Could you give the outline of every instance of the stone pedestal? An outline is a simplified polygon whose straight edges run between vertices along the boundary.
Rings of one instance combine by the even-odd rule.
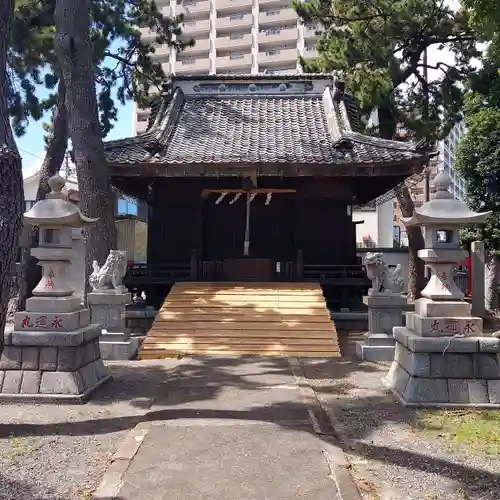
[[[394,340],[392,332],[394,326],[402,326],[402,314],[407,302],[405,297],[398,293],[384,292],[372,292],[369,294],[367,303],[368,307],[368,326],[369,330],[364,336],[366,340],[356,343],[356,353],[358,358],[367,361],[391,361],[394,357]]]
[[[137,338],[130,337],[130,332],[125,326],[125,317],[126,305],[132,302],[131,294],[125,291],[117,290],[109,290],[111,291],[94,292],[88,294],[88,302],[90,307],[92,322],[102,325],[102,331],[99,341],[101,352],[103,359],[116,360],[128,360],[135,357],[139,347]]]
[[[500,370],[498,356],[500,349],[500,340],[492,337],[482,337],[482,318],[470,317],[470,305],[464,302],[436,302],[423,298],[415,302],[416,313],[407,313],[407,327],[395,327],[393,332],[396,343],[394,361],[384,382],[405,406],[441,407],[446,406],[459,407],[500,407]]]
[[[83,402],[88,395],[110,378],[101,358],[98,340],[101,330],[99,325],[89,324],[89,309],[82,309],[78,297],[34,297],[27,300],[26,311],[16,313],[14,330],[5,335],[5,345],[0,361],[0,400],[44,400],[56,402]]]

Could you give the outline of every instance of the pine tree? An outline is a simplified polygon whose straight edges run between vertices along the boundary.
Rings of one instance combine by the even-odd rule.
[[[476,47],[478,36],[469,23],[469,15],[464,12],[455,12],[437,0],[373,0],[369,1],[349,0],[309,0],[294,4],[303,22],[318,24],[319,39],[317,46],[319,57],[311,61],[301,61],[306,71],[323,71],[332,72],[346,81],[347,88],[357,99],[366,114],[378,108],[379,124],[378,130],[372,132],[388,139],[394,139],[399,123],[410,131],[409,137],[418,141],[424,138],[430,146],[446,134],[459,118],[463,99],[463,83],[472,70],[470,59],[481,56]],[[409,297],[419,297],[423,282],[424,264],[416,255],[424,243],[420,228],[408,228],[409,248]],[[456,55],[456,64],[450,66],[444,62],[429,65],[423,55],[432,47],[451,50]],[[414,207],[408,188],[398,189],[398,201],[404,217],[411,217]],[[435,70],[438,75],[429,80],[425,77],[427,70]]]

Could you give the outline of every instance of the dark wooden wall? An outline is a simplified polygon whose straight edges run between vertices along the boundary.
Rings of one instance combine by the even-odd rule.
[[[328,178],[319,180],[304,178],[283,179],[273,178],[259,178],[258,187],[297,189],[296,193],[275,193],[269,205],[265,205],[266,194],[258,194],[252,202],[250,228],[251,239],[250,256],[280,260],[294,260],[298,249],[302,250],[305,264],[332,264],[347,265],[356,263],[355,238],[355,227],[346,207],[352,202],[352,186],[349,178]],[[241,179],[159,178],[153,184],[149,194],[148,239],[148,262],[152,264],[189,262],[191,250],[196,249],[200,258],[211,260],[242,256],[245,224],[245,196],[241,197],[235,204],[228,205],[232,195],[228,195],[220,204],[216,205],[217,193],[202,199],[201,190],[211,188],[241,188]]]

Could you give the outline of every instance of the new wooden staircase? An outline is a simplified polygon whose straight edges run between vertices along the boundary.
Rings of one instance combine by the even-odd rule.
[[[213,283],[187,282],[175,284],[166,298],[139,352],[140,359],[154,359],[186,355],[257,355],[280,356],[334,357],[340,356],[336,331],[325,302],[320,285],[312,283]]]

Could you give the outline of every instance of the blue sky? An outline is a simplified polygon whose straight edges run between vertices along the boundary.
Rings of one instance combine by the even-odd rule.
[[[28,170],[31,164],[39,163],[44,156],[44,137],[43,122],[50,120],[50,114],[46,114],[48,115],[38,122],[32,121],[28,127],[25,135],[16,139],[17,144],[23,161],[23,170]],[[119,109],[118,119],[113,129],[105,139],[110,140],[125,137],[132,135],[134,122],[133,119],[133,107],[132,102],[128,102],[125,106],[120,106]]]

